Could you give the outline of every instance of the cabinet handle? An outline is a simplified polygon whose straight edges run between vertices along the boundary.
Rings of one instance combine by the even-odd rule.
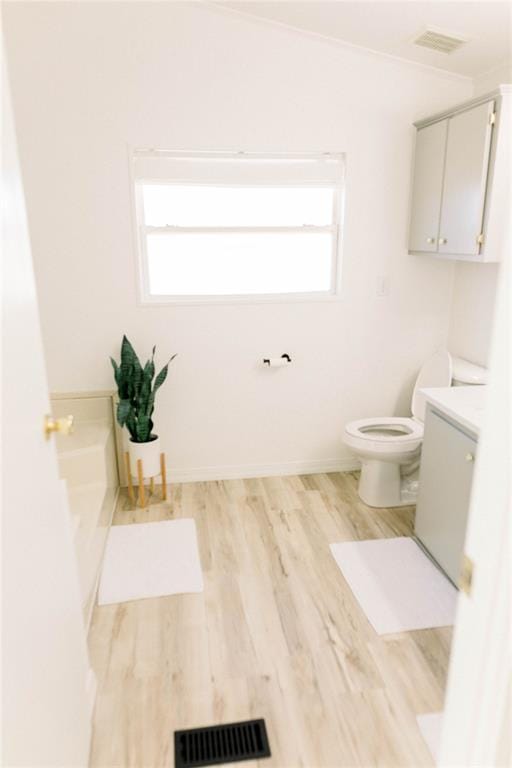
[[[470,453],[467,453],[465,456],[465,460],[468,462],[473,462],[474,460],[474,454]]]
[[[445,238],[439,238],[438,242],[440,246],[441,245],[447,244],[447,239]]]
[[[435,242],[435,238],[433,237],[428,237],[426,240],[427,243],[430,244],[434,244]]]
[[[466,595],[470,596],[472,584],[474,568],[474,563],[464,552],[462,560],[458,583],[460,588]]]

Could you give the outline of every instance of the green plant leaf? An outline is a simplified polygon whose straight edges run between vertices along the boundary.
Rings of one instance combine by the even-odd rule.
[[[123,396],[132,400],[137,400],[140,392],[142,380],[142,368],[138,357],[133,347],[126,336],[123,336],[121,348],[121,369],[123,377],[125,383],[123,387]]]
[[[152,376],[149,370],[144,373],[140,393],[139,401],[140,405],[139,409],[141,414],[148,415],[148,402],[151,392]]]
[[[153,358],[152,358],[146,362],[143,372],[143,378],[148,377],[151,385],[151,383],[155,373],[155,368]]]
[[[176,354],[170,358],[167,364],[163,367],[157,376],[155,380],[154,387],[154,392],[156,392],[164,382],[167,376],[168,371],[168,367],[173,360],[176,356]]]
[[[110,360],[114,371],[114,376],[118,390],[122,389],[122,385],[123,381],[120,369],[116,361],[111,357],[110,356]]]
[[[143,415],[139,415],[136,428],[138,442],[149,442],[151,427],[150,420],[147,416]]]
[[[136,420],[135,415],[133,410],[130,410],[130,412],[126,422],[126,426],[133,441],[137,442]]]
[[[127,337],[124,334],[121,346],[121,369],[125,375],[132,371],[132,368],[139,369],[142,367],[133,347]]]
[[[117,421],[122,428],[126,423],[131,410],[131,405],[130,400],[120,400],[117,406]]]

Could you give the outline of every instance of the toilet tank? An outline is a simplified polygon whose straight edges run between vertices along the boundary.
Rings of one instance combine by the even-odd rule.
[[[484,367],[470,362],[465,359],[453,356],[452,359],[452,385],[455,386],[482,385],[487,383],[488,379],[488,370]]]

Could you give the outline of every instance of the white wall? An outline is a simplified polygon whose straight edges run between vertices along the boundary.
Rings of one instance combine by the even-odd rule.
[[[405,253],[414,120],[471,96],[472,82],[253,22],[239,15],[194,4],[166,3],[6,3],[5,24],[51,386],[55,392],[112,387],[108,355],[116,353],[124,331],[143,356],[156,342],[162,362],[172,351],[179,354],[157,404],[156,423],[166,445],[171,472],[180,477],[219,477],[345,466],[350,457],[341,440],[343,425],[350,419],[379,414],[406,413],[414,374],[424,358],[447,340],[453,264]],[[187,149],[241,149],[249,151],[342,151],[347,153],[347,199],[343,249],[343,295],[338,302],[138,308],[126,145]],[[274,371],[260,368],[261,358],[284,352],[294,357],[290,368]],[[388,276],[390,295],[377,298],[376,287],[380,275]]]
[[[488,366],[499,268],[499,264],[493,263],[477,264],[460,262],[455,267],[448,347],[452,353],[484,366]]]
[[[512,83],[512,66],[509,64],[504,64],[478,76],[474,80],[474,96],[479,96],[491,91],[501,84],[508,84]]]

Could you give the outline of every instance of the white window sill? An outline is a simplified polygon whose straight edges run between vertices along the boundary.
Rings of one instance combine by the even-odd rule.
[[[343,299],[339,293],[324,293],[259,295],[217,296],[191,297],[144,297],[139,300],[139,306],[146,308],[151,307],[168,307],[208,305],[206,306],[225,305],[282,304],[339,302]]]

